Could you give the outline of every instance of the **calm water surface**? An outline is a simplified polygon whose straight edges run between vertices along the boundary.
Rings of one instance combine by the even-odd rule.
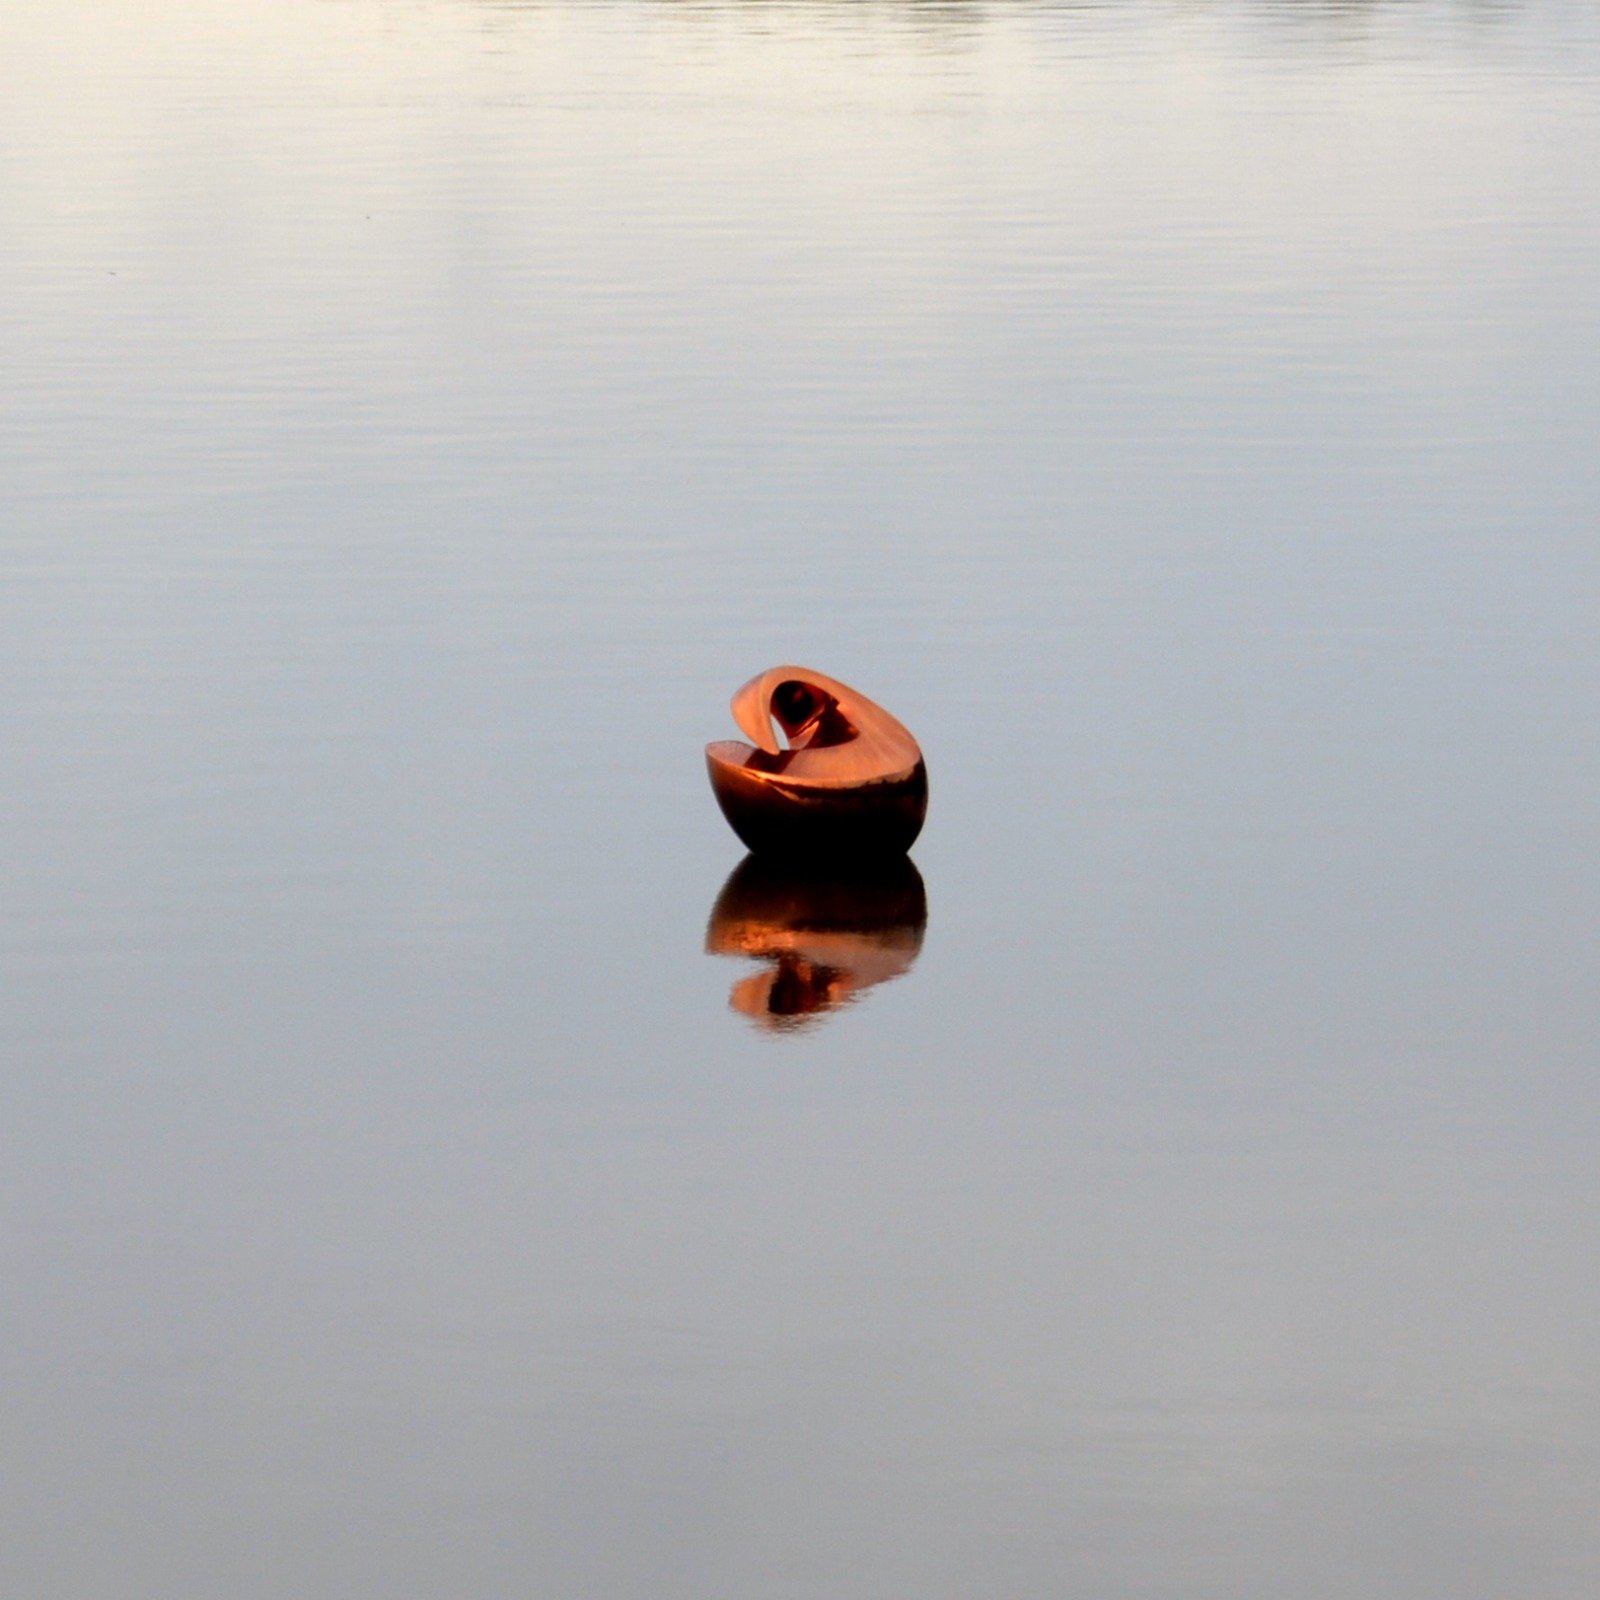
[[[475,3],[471,0],[75,0],[0,11],[0,1591],[23,1600],[546,1596],[609,1600],[1374,1600],[1591,1600],[1600,1572],[1600,12],[1583,3]],[[918,731],[934,785],[916,869],[870,903],[834,896],[806,971],[771,964],[799,888],[745,875],[701,770],[737,684],[786,659],[856,682]]]

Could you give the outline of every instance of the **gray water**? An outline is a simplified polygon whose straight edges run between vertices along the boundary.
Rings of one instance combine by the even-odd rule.
[[[1587,0],[1245,3],[475,3],[471,0],[12,0],[0,19],[0,1591],[19,1600],[546,1596],[590,1600],[1592,1600],[1600,1584],[1600,15]],[[881,980],[808,1017],[764,1017],[761,965],[708,952],[708,918],[740,856],[701,766],[740,682],[787,659],[856,683],[917,731],[933,778],[918,893]]]

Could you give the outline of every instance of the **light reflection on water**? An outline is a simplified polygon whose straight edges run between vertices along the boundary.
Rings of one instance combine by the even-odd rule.
[[[1596,1093],[1600,653],[1600,12],[1586,4],[265,4],[16,6],[0,27],[0,1264],[0,1590],[9,1595],[1047,1595],[1591,1597],[1600,1586]],[[733,682],[787,658],[872,686],[923,742],[938,792],[915,857],[936,908],[863,912],[752,879],[705,786],[700,750]],[[727,1016],[730,981],[758,1017],[822,1001],[781,1043]],[[725,938],[768,962],[753,976],[705,953]]]
[[[913,862],[903,859],[834,868],[778,863],[748,855],[724,883],[709,917],[706,936],[707,953],[757,959],[764,969],[735,983],[729,1004],[765,1029],[785,1033],[812,1023],[874,986],[907,974],[921,949],[928,918],[926,887]]]

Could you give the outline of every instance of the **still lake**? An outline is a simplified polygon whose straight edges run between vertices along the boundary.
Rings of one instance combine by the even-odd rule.
[[[1600,12],[1589,0],[526,3],[484,0],[12,0],[0,13],[0,1591],[17,1600],[479,1600],[1589,1600],[1600,1591]],[[932,776],[930,821],[889,907],[822,910],[827,1009],[746,956],[788,890],[744,879],[702,765],[745,678],[790,660],[858,684],[918,733]]]

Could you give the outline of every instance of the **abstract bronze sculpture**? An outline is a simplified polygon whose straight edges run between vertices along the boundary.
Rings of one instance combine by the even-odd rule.
[[[723,740],[706,746],[711,785],[730,825],[753,852],[797,859],[865,858],[904,855],[920,832],[928,805],[927,771],[917,742],[905,727],[875,703],[839,681],[802,667],[780,666],[758,675],[737,692],[730,703],[734,719],[754,744]],[[789,747],[780,746],[772,723],[782,728]]]
[[[793,866],[769,856],[747,855],[725,883],[710,914],[706,934],[706,952],[762,961],[762,969],[734,983],[728,1003],[765,1030],[789,1032],[854,999],[863,990],[906,974],[921,949],[928,914],[925,887],[913,862],[902,856],[829,868]]]

